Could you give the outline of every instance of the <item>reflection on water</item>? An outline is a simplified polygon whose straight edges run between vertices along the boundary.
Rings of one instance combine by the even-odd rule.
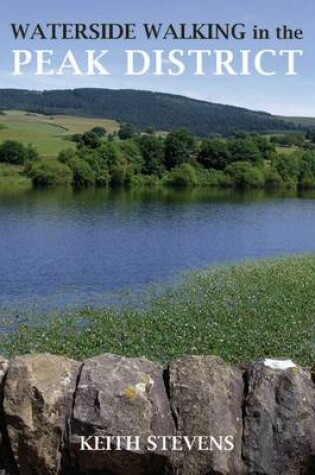
[[[120,190],[112,191],[101,189],[74,192],[70,189],[44,190],[0,188],[0,304],[13,306],[18,303],[49,301],[52,305],[79,303],[103,303],[107,293],[123,289],[138,289],[152,282],[171,281],[176,273],[191,268],[202,268],[216,263],[289,253],[315,251],[315,192],[299,195],[294,192],[268,193],[261,191],[238,193],[228,190],[197,189],[181,191],[167,189],[155,190]]]

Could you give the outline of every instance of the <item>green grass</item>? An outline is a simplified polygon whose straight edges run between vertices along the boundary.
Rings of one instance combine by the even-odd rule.
[[[22,175],[23,167],[8,164],[0,163],[0,197],[2,192],[8,190],[12,191],[13,189],[17,188],[26,188],[24,187],[30,188],[32,184],[30,179]]]
[[[233,363],[264,357],[289,357],[306,366],[312,366],[315,360],[315,255],[264,260],[217,268],[204,272],[188,273],[176,288],[168,288],[146,296],[141,302],[133,303],[121,310],[110,308],[100,310],[89,308],[53,316],[46,323],[24,324],[13,334],[1,337],[0,347],[7,355],[30,352],[51,352],[81,359],[105,352],[112,352],[131,356],[144,355],[151,359],[165,361],[183,354],[216,354]]]
[[[32,114],[21,111],[8,110],[4,115],[0,115],[0,143],[6,140],[17,140],[21,142],[25,145],[32,143],[37,149],[41,156],[48,158],[56,157],[60,151],[66,148],[75,148],[75,143],[69,140],[73,134],[82,133],[96,126],[104,127],[108,133],[111,133],[119,128],[118,124],[114,121],[110,120],[100,119],[85,118],[63,115],[46,116],[41,114]]]
[[[276,150],[278,153],[287,154],[289,155],[290,154],[298,150],[299,150],[299,148],[295,146],[284,147],[282,146],[276,146]]]

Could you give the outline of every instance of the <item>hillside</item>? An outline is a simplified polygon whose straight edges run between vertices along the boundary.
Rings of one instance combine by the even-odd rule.
[[[62,150],[66,148],[75,148],[75,143],[69,139],[73,134],[82,133],[97,126],[104,127],[109,134],[119,129],[119,123],[110,120],[79,117],[67,115],[46,115],[30,113],[20,110],[7,110],[4,115],[0,115],[0,143],[6,140],[17,140],[25,145],[32,143],[35,145],[39,153],[44,157],[54,157]]]
[[[297,116],[295,117],[275,116],[277,118],[281,120],[283,120],[287,122],[293,123],[298,126],[301,126],[307,128],[314,128],[315,126],[315,117],[301,117]]]
[[[199,136],[206,136],[212,133],[219,133],[225,135],[229,135],[238,130],[269,132],[281,130],[291,130],[297,127],[295,124],[285,121],[263,112],[253,111],[242,108],[191,99],[183,96],[145,91],[127,90],[91,89],[57,90],[47,91],[34,91],[11,89],[0,89],[0,109],[18,109],[50,115],[61,114],[118,120],[130,123],[139,128],[144,129],[151,126],[159,130],[170,130],[183,127],[187,128]]]

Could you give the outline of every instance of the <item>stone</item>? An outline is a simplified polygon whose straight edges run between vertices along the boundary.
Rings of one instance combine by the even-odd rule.
[[[149,450],[148,438],[175,434],[175,425],[171,413],[163,376],[163,369],[159,364],[151,362],[144,358],[131,358],[110,354],[106,354],[88,360],[84,362],[76,393],[73,413],[70,426],[70,466],[77,469],[76,472],[124,475],[160,475],[172,473],[171,454],[160,450]],[[91,451],[86,450],[80,451],[82,437],[88,437],[101,438],[103,446],[112,437],[120,437],[119,442],[115,439],[111,439],[111,450]],[[132,438],[138,437],[139,447],[128,445],[127,439],[121,439],[127,436]],[[92,448],[96,447],[92,442]]]
[[[0,414],[0,475],[3,468],[8,464],[9,454],[9,450],[7,446],[6,439],[6,429],[3,411],[2,407],[3,395],[4,387],[3,389],[4,382],[8,367],[9,361],[0,355]]]
[[[60,471],[64,438],[68,420],[71,414],[76,383],[81,364],[64,357],[45,354],[17,356],[9,364],[4,393],[4,409],[9,440],[19,473],[25,475],[57,475]]]
[[[0,475],[227,475],[315,475],[315,372],[303,369],[290,360],[267,359],[233,368],[216,356],[184,356],[170,363],[167,369],[144,358],[130,358],[108,354],[89,359],[82,364],[64,357],[45,354],[15,357],[10,363],[0,356]],[[151,437],[157,444],[157,450],[152,450]]]
[[[243,456],[250,474],[282,475],[315,474],[315,386],[310,372],[295,365],[266,364],[262,362],[257,362],[250,365],[247,372],[247,394],[245,403],[244,434]]]
[[[203,446],[208,450],[200,451],[198,445],[191,450],[184,446],[181,459],[179,474],[184,475],[202,475],[206,474],[225,475],[237,475],[243,473],[243,467],[241,459],[242,429],[242,408],[244,391],[243,374],[241,370],[231,367],[219,358],[210,356],[184,356],[172,362],[169,367],[170,377],[170,394],[171,406],[177,421],[177,435],[193,438],[197,436],[213,438]],[[231,447],[224,438],[228,436],[232,438],[234,449],[229,451]],[[214,438],[218,445],[213,442]]]

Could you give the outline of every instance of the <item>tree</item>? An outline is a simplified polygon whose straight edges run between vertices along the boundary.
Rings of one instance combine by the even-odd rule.
[[[311,152],[306,152],[301,155],[299,164],[299,168],[298,187],[305,189],[309,189],[314,188],[315,184],[315,154]]]
[[[61,163],[68,163],[73,159],[77,157],[76,151],[72,149],[65,149],[59,152],[58,159]]]
[[[108,184],[112,186],[121,186],[127,184],[133,171],[130,165],[131,155],[135,154],[135,147],[133,147],[133,143],[127,140],[123,144],[117,141],[104,141],[100,147],[94,151],[90,150],[88,154],[83,150],[79,153],[83,160],[85,160],[96,173],[96,183],[101,184],[98,179],[98,176],[103,177],[105,176]],[[137,155],[140,155],[139,151],[136,151]],[[137,161],[137,156],[134,160]]]
[[[74,134],[73,134],[70,139],[72,141],[78,144],[80,144],[82,139],[82,134],[78,133]]]
[[[143,135],[139,140],[140,149],[143,160],[142,173],[148,175],[154,174],[159,176],[163,173],[165,169],[164,162],[164,143],[163,139],[158,137],[154,135]]]
[[[26,147],[18,141],[11,140],[7,140],[0,145],[0,162],[12,164],[17,165],[23,165],[27,160],[28,155]]]
[[[60,162],[56,160],[50,159],[52,160],[39,160],[34,162],[29,169],[28,174],[32,179],[34,186],[39,187],[45,187],[59,185],[70,185],[72,181],[72,173],[68,165]]]
[[[120,140],[126,140],[134,137],[136,132],[134,126],[130,124],[126,123],[124,123],[120,125],[120,128],[118,132],[118,136]]]
[[[315,129],[310,129],[312,130],[308,130],[306,134],[306,139],[313,143],[315,143]]]
[[[28,161],[32,162],[36,160],[39,160],[40,157],[38,152],[36,148],[31,144],[28,144],[26,148],[26,161]]]
[[[153,135],[155,134],[155,130],[154,127],[148,127],[147,129],[146,127],[145,133],[149,135]]]
[[[299,154],[295,152],[288,154],[283,154],[279,153],[274,157],[272,162],[273,166],[281,177],[284,183],[288,186],[292,187],[296,187],[297,185],[300,172],[301,158]]]
[[[95,175],[92,169],[88,163],[82,159],[77,157],[73,159],[69,162],[69,166],[72,172],[73,177],[72,179],[72,183],[75,188],[80,188],[92,186],[95,182]]]
[[[257,133],[251,135],[251,138],[257,147],[261,154],[263,159],[266,160],[270,160],[275,152],[275,145],[269,139],[264,136]]]
[[[258,167],[251,164],[247,162],[235,162],[227,166],[226,170],[227,174],[231,176],[234,185],[239,188],[258,188],[264,186],[264,177],[262,171]]]
[[[168,171],[173,168],[186,162],[187,163],[194,153],[196,149],[196,140],[192,133],[185,129],[180,129],[169,133],[165,141],[165,165]]]
[[[197,185],[197,178],[195,169],[192,165],[187,163],[183,163],[177,167],[172,170],[167,178],[167,184],[176,187],[189,187]]]
[[[91,129],[92,134],[93,133],[99,137],[101,138],[105,136],[107,132],[105,128],[103,127],[97,126]]]
[[[231,157],[227,141],[221,139],[215,138],[217,139],[204,139],[201,143],[200,149],[197,157],[197,161],[206,168],[213,168],[217,170],[223,170],[229,162]]]
[[[132,174],[136,174],[141,172],[143,165],[143,160],[140,149],[139,145],[138,140],[134,139],[129,139],[123,141],[119,143],[120,153],[121,158],[126,160],[129,165],[130,165],[129,169]]]
[[[102,142],[99,136],[94,133],[95,132],[89,131],[82,134],[80,141],[81,146],[83,146],[90,149],[95,149],[101,146]]]
[[[93,180],[96,186],[108,186],[109,182],[109,164],[111,155],[108,149],[111,148],[106,140],[101,146],[96,149],[82,149],[78,150],[77,157],[75,157],[82,161],[89,166],[84,170],[82,166],[78,162],[77,170],[78,170],[76,182],[75,187],[85,186],[89,186]],[[80,184],[81,178],[79,180],[79,175],[83,177],[82,184]],[[89,174],[91,169],[93,172],[93,177]]]
[[[229,141],[229,148],[231,156],[232,161],[242,161],[257,162],[263,160],[263,156],[258,146],[252,138],[248,136],[243,137],[237,137]]]

